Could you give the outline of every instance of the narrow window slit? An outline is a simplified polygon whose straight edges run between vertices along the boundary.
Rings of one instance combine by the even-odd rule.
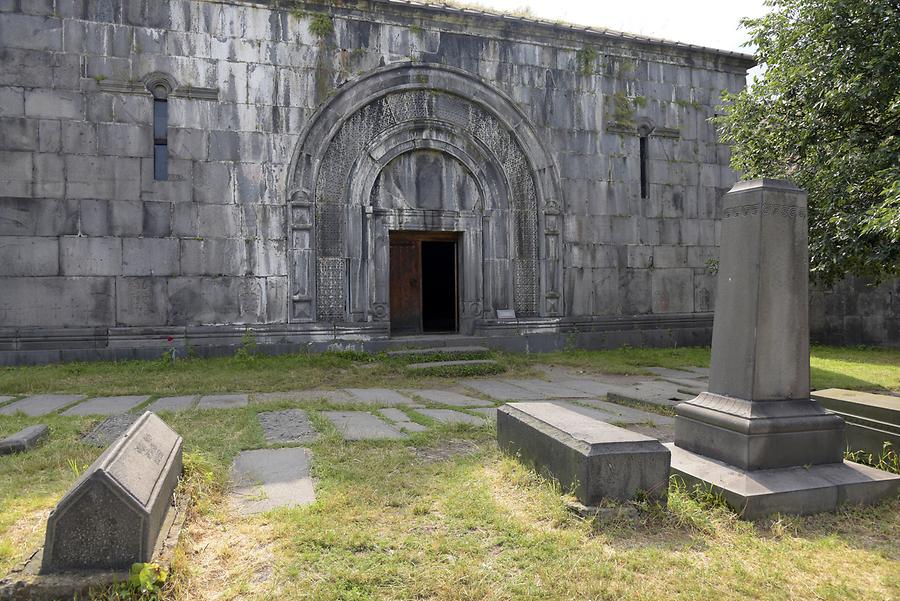
[[[642,136],[639,138],[640,142],[640,180],[641,198],[645,200],[648,196],[647,174],[648,160],[648,148],[647,144],[648,140],[647,136]]]
[[[168,180],[168,151],[167,147],[168,127],[168,109],[167,100],[156,98],[154,104],[154,180]]]

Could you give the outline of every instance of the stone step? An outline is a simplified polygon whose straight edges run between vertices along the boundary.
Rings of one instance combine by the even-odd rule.
[[[425,374],[431,372],[446,372],[446,375],[465,375],[467,371],[476,372],[480,374],[485,373],[498,373],[505,370],[496,360],[485,359],[470,360],[436,361],[432,362],[416,363],[406,366],[408,370]]]
[[[402,358],[437,355],[440,356],[458,356],[487,355],[491,350],[482,346],[448,346],[446,347],[418,348],[390,351],[386,353],[388,357],[397,358]]]

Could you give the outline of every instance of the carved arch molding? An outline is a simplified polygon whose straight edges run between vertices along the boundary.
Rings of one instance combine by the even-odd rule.
[[[461,330],[478,318],[493,317],[497,308],[514,308],[518,316],[556,316],[562,305],[562,201],[554,163],[525,117],[508,97],[469,73],[439,65],[403,64],[380,69],[344,86],[316,112],[301,137],[288,174],[289,265],[291,321],[348,322],[388,320],[388,231],[406,229],[462,232],[460,311]],[[471,206],[443,210],[378,205],[379,174],[399,155],[425,150],[450,156],[470,174],[482,197]]]

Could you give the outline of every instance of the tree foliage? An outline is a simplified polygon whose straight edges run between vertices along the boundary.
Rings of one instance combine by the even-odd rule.
[[[764,73],[751,87],[735,94],[725,94],[725,115],[717,119],[724,139],[733,145],[732,166],[747,178],[776,177],[791,179],[809,192],[810,260],[813,277],[828,284],[850,273],[880,281],[900,274],[900,3],[896,0],[767,0],[771,11],[761,18],[744,20]]]

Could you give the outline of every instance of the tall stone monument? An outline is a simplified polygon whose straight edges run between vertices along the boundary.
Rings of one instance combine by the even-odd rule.
[[[763,179],[737,183],[724,197],[720,256],[709,391],[676,407],[675,443],[671,447],[673,472],[692,482],[704,481],[723,493],[727,502],[749,519],[774,512],[807,513],[833,509],[844,502],[871,502],[894,493],[900,488],[900,477],[842,460],[844,419],[826,411],[810,397],[808,311],[808,239],[806,193],[789,182]]]

